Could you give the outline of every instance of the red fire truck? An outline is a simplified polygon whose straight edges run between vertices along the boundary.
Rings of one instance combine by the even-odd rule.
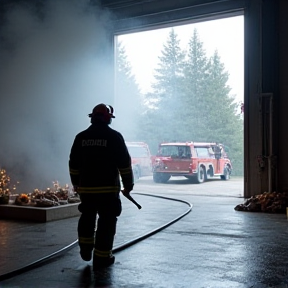
[[[153,180],[157,183],[165,183],[173,176],[183,176],[196,183],[202,183],[208,179],[214,178],[219,175],[221,180],[229,180],[232,170],[232,165],[224,149],[225,148],[223,144],[216,143],[188,142],[177,142],[173,143],[160,143],[157,155],[153,159]]]
[[[148,144],[147,144],[143,142],[125,142],[132,160],[132,165],[134,177],[135,181],[136,180],[143,176],[148,176],[152,175],[152,160],[150,150]]]

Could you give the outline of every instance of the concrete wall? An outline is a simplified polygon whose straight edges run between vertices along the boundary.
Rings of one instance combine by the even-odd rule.
[[[277,172],[278,180],[278,189],[281,191],[288,191],[288,168],[288,131],[286,125],[288,122],[288,56],[288,16],[287,18],[288,10],[288,1],[284,0],[281,0],[279,7],[279,30],[274,32],[279,34],[279,90],[278,113],[279,116],[278,141],[278,166]]]
[[[278,50],[279,46],[278,27],[278,1],[265,1],[258,0],[247,2],[245,14],[245,94],[244,98],[245,106],[244,129],[245,171],[245,189],[244,194],[246,197],[268,191],[273,192],[277,186],[277,171],[275,163],[275,155],[278,151],[277,131],[278,125],[277,111],[278,107],[277,102],[279,99],[278,76]]]

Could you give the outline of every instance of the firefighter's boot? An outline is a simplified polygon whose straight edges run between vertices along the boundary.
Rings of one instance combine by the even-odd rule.
[[[87,249],[83,249],[83,247],[80,251],[80,255],[83,260],[86,261],[90,261],[92,258],[92,252],[89,248],[89,250]]]
[[[95,249],[94,251],[93,260],[93,269],[96,270],[105,268],[111,266],[115,261],[115,256],[111,254],[113,253],[106,254],[106,253],[101,255],[98,250]]]

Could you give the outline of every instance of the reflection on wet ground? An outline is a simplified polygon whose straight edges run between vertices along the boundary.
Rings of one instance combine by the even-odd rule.
[[[113,266],[96,273],[92,272],[92,262],[83,262],[79,255],[79,250],[77,246],[58,258],[28,272],[1,282],[0,287],[108,287],[157,288],[161,287],[206,288],[263,288],[272,287],[283,288],[288,286],[288,222],[285,214],[254,213],[235,211],[234,207],[243,201],[237,196],[230,193],[240,191],[242,182],[227,185],[222,181],[215,181],[191,187],[172,183],[159,185],[139,181],[135,191],[160,195],[182,199],[193,204],[193,211],[177,222],[158,233],[126,249],[115,254],[116,260]],[[68,244],[74,241],[76,237],[77,217],[45,224],[19,224],[1,220],[1,242],[7,251],[0,256],[1,271],[6,266],[15,267],[33,256],[42,256],[44,252],[52,251],[59,246]],[[128,199],[123,199],[123,211],[119,219],[115,241],[116,245],[141,235],[174,218],[187,209],[187,205],[174,201],[134,194],[133,196],[143,207],[140,211]],[[7,256],[7,261],[3,261],[3,255]]]

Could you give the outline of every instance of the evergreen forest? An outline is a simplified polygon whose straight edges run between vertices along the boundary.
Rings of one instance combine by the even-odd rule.
[[[235,102],[235,96],[230,93],[231,89],[227,84],[230,75],[221,61],[221,57],[216,49],[213,55],[208,57],[196,28],[194,30],[188,43],[187,51],[181,49],[179,37],[172,27],[167,40],[163,45],[157,66],[153,74],[154,80],[151,86],[151,91],[145,94],[141,93],[134,76],[124,47],[120,41],[116,44],[115,104],[117,117],[113,127],[122,134],[126,141],[142,141],[148,144],[152,154],[156,155],[159,143],[164,142],[184,142],[188,141],[203,142],[216,142],[224,144],[228,155],[233,165],[232,175],[243,176],[243,141],[243,115],[241,111],[241,103]]]

